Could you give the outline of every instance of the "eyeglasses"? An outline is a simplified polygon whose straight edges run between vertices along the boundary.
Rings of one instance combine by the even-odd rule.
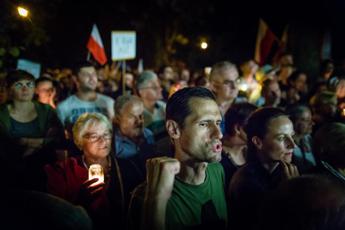
[[[110,133],[106,133],[102,135],[90,134],[86,134],[82,137],[86,139],[91,143],[99,142],[102,139],[106,141],[107,141],[111,140],[112,136],[112,134]]]
[[[232,80],[225,80],[222,82],[215,82],[217,81],[213,82],[219,85],[223,85],[228,87],[232,87],[233,88],[238,87],[238,86],[240,82],[240,80],[238,79],[234,81]]]
[[[14,86],[16,90],[20,90],[21,89],[25,86],[28,88],[34,88],[35,86],[34,82],[32,81],[26,83],[18,82],[14,83]]]

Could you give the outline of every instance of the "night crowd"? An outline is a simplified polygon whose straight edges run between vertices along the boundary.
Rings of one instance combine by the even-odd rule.
[[[248,60],[237,66],[229,61],[215,63],[212,68],[195,71],[183,65],[166,65],[156,70],[139,71],[129,68],[124,69],[116,63],[101,67],[89,62],[76,63],[73,68],[45,69],[38,79],[24,70],[10,70],[0,76],[0,136],[1,210],[4,229],[229,229],[345,229],[345,71],[339,70],[332,60],[322,60],[318,76],[311,76],[296,67],[292,54],[284,53],[275,64],[260,66],[253,60]],[[94,164],[100,165],[100,177],[91,177],[91,169]]]

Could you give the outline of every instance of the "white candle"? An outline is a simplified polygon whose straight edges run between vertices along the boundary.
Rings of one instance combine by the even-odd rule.
[[[91,165],[90,166],[88,172],[89,176],[88,174],[89,179],[88,177],[89,180],[96,178],[98,178],[98,181],[92,184],[91,186],[104,182],[104,174],[102,166],[99,164],[93,164]]]

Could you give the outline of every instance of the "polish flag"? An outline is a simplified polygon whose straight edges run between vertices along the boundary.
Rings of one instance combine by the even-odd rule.
[[[90,37],[87,44],[87,47],[89,51],[93,56],[96,61],[102,65],[104,65],[107,61],[107,59],[104,48],[101,38],[100,34],[96,25],[95,23],[92,28],[91,36]]]
[[[268,60],[266,60],[269,55],[274,42],[278,41],[278,39],[268,27],[266,23],[261,19],[259,21],[259,26],[257,36],[255,52],[255,61],[258,62],[261,67]]]

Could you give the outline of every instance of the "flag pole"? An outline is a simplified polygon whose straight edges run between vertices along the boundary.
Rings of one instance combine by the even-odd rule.
[[[125,80],[126,74],[126,62],[127,61],[123,60],[122,65],[122,95],[125,95],[126,91],[125,88],[126,84],[125,84],[126,82],[126,78]]]

